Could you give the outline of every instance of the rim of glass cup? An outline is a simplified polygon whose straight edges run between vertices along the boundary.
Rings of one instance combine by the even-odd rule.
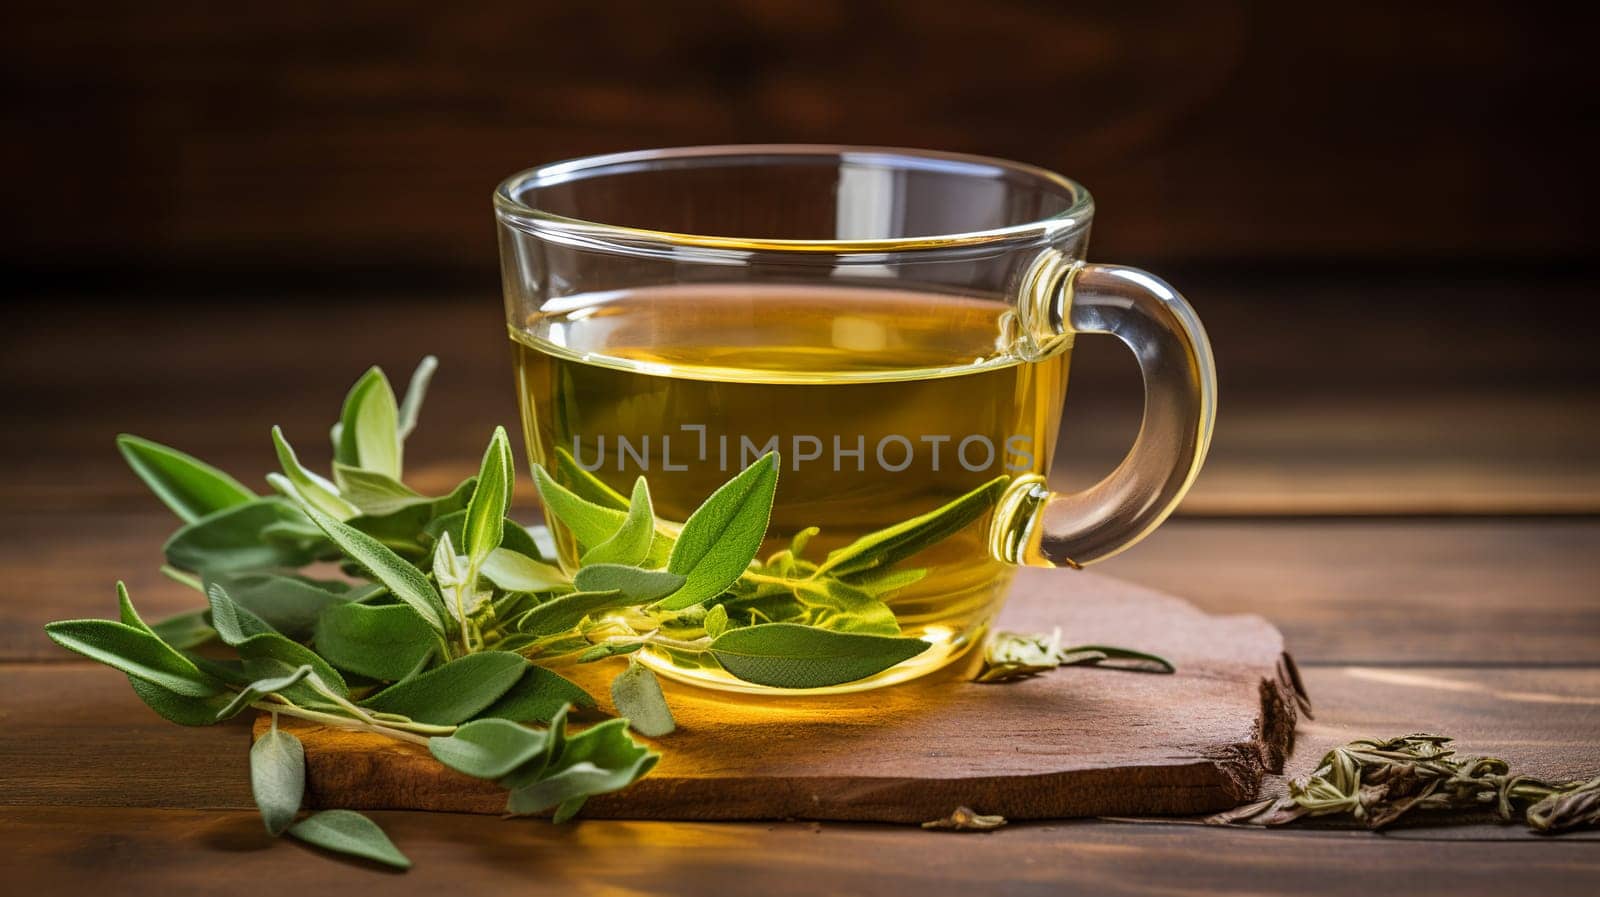
[[[957,250],[1032,242],[1049,242],[1088,226],[1093,215],[1094,201],[1082,184],[1047,169],[994,157],[905,148],[816,144],[731,144],[651,149],[581,157],[545,164],[518,173],[501,182],[494,193],[495,212],[501,220],[561,243],[618,246],[662,246],[685,250],[811,252],[845,255],[952,249]],[[953,166],[970,169],[972,174],[1017,174],[1060,189],[1068,198],[1067,207],[1054,215],[1002,227],[926,236],[851,240],[764,238],[685,233],[611,224],[555,214],[527,204],[516,198],[528,189],[617,174],[637,172],[688,160],[746,160],[752,164],[771,156],[831,157],[904,169],[949,171]]]

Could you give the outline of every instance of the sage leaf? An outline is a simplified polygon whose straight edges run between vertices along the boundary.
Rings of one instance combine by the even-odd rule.
[[[278,540],[263,538],[267,529],[278,524],[290,525],[303,524],[306,518],[293,504],[279,497],[264,497],[228,507],[187,524],[169,538],[163,549],[168,563],[182,570],[211,572],[271,568],[297,568],[307,565],[317,558],[315,547],[302,541]]]
[[[252,793],[268,832],[275,836],[282,834],[296,819],[304,795],[306,766],[303,745],[297,737],[278,728],[274,713],[271,728],[251,746],[250,759]]]
[[[594,645],[582,651],[577,658],[577,663],[589,663],[615,656],[630,654],[639,651],[643,646],[642,640],[633,642],[606,642]]]
[[[234,604],[252,614],[274,630],[296,639],[302,639],[309,636],[318,618],[327,608],[346,603],[349,599],[345,592],[338,592],[302,577],[270,573],[253,572],[219,574],[211,578],[211,584],[223,587]]]
[[[596,725],[576,735],[568,736],[560,752],[535,781],[515,787],[508,796],[507,812],[518,815],[537,813],[576,799],[619,790],[630,785],[655,765],[660,756],[628,737],[626,721],[618,719]]]
[[[573,585],[583,591],[618,591],[632,603],[645,604],[675,592],[685,585],[687,578],[676,573],[666,571],[648,570],[617,564],[603,563],[581,567],[574,576]]]
[[[341,696],[348,696],[349,690],[344,678],[325,660],[309,648],[275,633],[262,633],[249,637],[235,646],[241,658],[243,675],[253,680],[292,674],[299,666],[310,666],[320,683]],[[297,702],[327,703],[327,698],[309,685],[291,690],[286,696]]]
[[[629,500],[591,472],[578,464],[570,452],[564,448],[558,446],[555,450],[556,460],[556,471],[560,481],[569,484],[572,491],[580,498],[605,508],[626,511],[630,506]]]
[[[548,735],[510,721],[501,719],[482,719],[462,724],[451,736],[430,738],[427,745],[434,757],[449,768],[480,779],[498,779],[545,752],[549,743]]]
[[[414,431],[431,380],[438,366],[438,359],[432,355],[426,355],[419,363],[410,379],[406,393],[399,407],[397,428],[399,439],[404,440]]]
[[[505,513],[510,501],[513,478],[511,453],[505,429],[497,426],[483,457],[475,490],[466,510],[463,547],[473,567],[477,567],[502,542]]]
[[[336,462],[333,467],[334,481],[337,485],[341,496],[356,507],[358,515],[379,516],[395,513],[410,507],[431,505],[436,500],[423,496],[400,481],[381,473],[354,467]]]
[[[630,727],[639,734],[651,737],[665,736],[675,730],[676,724],[655,674],[648,668],[630,658],[627,668],[614,679],[610,689],[613,702],[619,715],[626,718]]]
[[[672,610],[682,609],[720,595],[739,579],[759,550],[769,522],[778,475],[778,454],[769,452],[714,492],[686,521],[671,551],[667,569],[686,578],[684,586],[661,603],[663,608]]]
[[[604,543],[615,535],[627,517],[625,512],[593,503],[577,495],[556,482],[541,466],[535,465],[533,469],[536,486],[547,514],[568,528],[581,547],[595,546]]]
[[[566,745],[566,727],[570,707],[563,705],[552,716],[544,733],[546,741],[544,751],[515,769],[500,779],[499,784],[508,790],[513,790],[538,781],[552,766]]]
[[[347,396],[340,422],[334,460],[340,463],[377,472],[396,479],[401,479],[402,451],[399,433],[398,409],[392,387],[379,367],[371,367],[355,384]]]
[[[337,486],[301,465],[293,448],[284,436],[280,427],[275,425],[270,432],[278,460],[284,475],[301,498],[340,520],[348,519],[361,513],[357,507],[340,496]]]
[[[480,574],[500,589],[512,592],[542,592],[571,587],[571,582],[560,568],[533,559],[521,553],[504,548],[494,548],[480,566]]]
[[[254,500],[255,494],[226,473],[176,449],[129,434],[117,436],[117,446],[129,466],[166,505],[184,522],[193,522],[218,511]]]
[[[128,680],[136,696],[152,710],[170,722],[193,727],[213,725],[218,721],[218,715],[229,702],[228,693],[221,693],[208,697],[193,697],[179,694],[157,684],[129,675]]]
[[[147,681],[182,696],[202,698],[218,694],[222,690],[219,682],[202,671],[188,658],[163,642],[147,629],[107,620],[87,620],[54,621],[45,626],[46,634],[60,646],[137,678]]]
[[[584,795],[565,800],[558,805],[551,818],[553,824],[559,825],[569,821],[579,812],[586,803],[588,796]]]
[[[519,655],[500,651],[484,651],[460,657],[407,681],[400,682],[360,702],[361,706],[374,710],[402,715],[418,722],[437,725],[456,725],[471,719],[499,699],[519,681],[529,663]]]
[[[428,540],[436,539],[442,528],[437,522],[452,515],[458,521],[452,535],[460,545],[460,521],[464,516],[464,510],[476,486],[476,477],[469,477],[447,495],[436,499],[421,498],[408,502],[396,502],[397,507],[387,511],[372,511],[346,521],[351,526],[382,542],[408,560],[418,560],[427,556]]]
[[[304,506],[305,513],[344,553],[348,558],[385,586],[397,598],[413,608],[437,632],[443,635],[449,615],[437,591],[416,568],[372,537],[310,506]]]
[[[315,674],[310,665],[303,665],[286,674],[266,677],[251,682],[239,692],[214,717],[219,721],[233,718],[254,703],[272,694],[287,694]]]
[[[655,520],[652,501],[645,478],[641,476],[636,479],[627,515],[618,529],[610,538],[588,550],[581,559],[582,566],[598,564],[616,564],[634,566],[643,563],[648,556],[655,533]]]
[[[537,544],[526,528],[508,518],[502,524],[503,533],[500,547],[525,555],[536,560],[542,560],[546,555]],[[429,537],[437,539],[447,532],[455,545],[463,544],[466,514],[463,510],[436,517],[427,524],[424,531]],[[470,481],[476,483],[476,477]]]
[[[217,637],[216,632],[205,622],[205,612],[196,610],[179,613],[157,622],[150,627],[152,632],[165,643],[178,650],[188,649],[204,644]]]
[[[727,609],[720,604],[713,607],[707,613],[703,621],[703,627],[707,635],[714,639],[727,630],[730,622]]]
[[[210,606],[212,625],[226,645],[237,646],[250,637],[265,633],[276,633],[274,629],[254,614],[234,603],[226,590],[219,584],[214,583],[208,587],[206,595]]]
[[[555,635],[577,627],[586,617],[600,612],[630,606],[635,603],[619,590],[569,593],[535,606],[518,621],[515,628],[521,633],[537,636]]]
[[[799,580],[794,587],[794,594],[812,609],[805,620],[810,625],[835,631],[897,636],[902,630],[892,610],[884,603],[863,590],[833,579]]]
[[[939,508],[891,527],[876,531],[829,553],[816,573],[843,577],[883,568],[910,556],[954,534],[990,510],[1004,492],[1010,478],[1002,475]]]
[[[315,626],[314,642],[317,653],[337,668],[362,676],[387,681],[395,681],[404,677],[433,654],[437,641],[434,631],[408,604],[368,605],[347,603],[332,606],[323,611]]]
[[[377,824],[361,814],[350,810],[323,810],[297,823],[287,829],[287,834],[314,846],[334,852],[366,859],[399,869],[410,869],[411,861],[397,849]]]
[[[925,651],[930,645],[919,639],[835,632],[789,623],[771,623],[730,630],[712,641],[709,650],[726,671],[747,682],[781,688],[819,688],[855,681],[876,674]]]
[[[579,686],[559,674],[538,665],[529,664],[519,680],[504,694],[486,709],[476,714],[477,719],[503,719],[515,722],[548,722],[564,707],[594,708],[596,701]]]

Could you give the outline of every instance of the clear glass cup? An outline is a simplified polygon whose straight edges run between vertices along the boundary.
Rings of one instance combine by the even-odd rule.
[[[1044,169],[996,159],[914,150],[825,146],[702,146],[626,153],[542,165],[506,180],[495,193],[504,292],[529,456],[567,481],[576,475],[627,496],[636,476],[647,476],[663,525],[681,522],[710,491],[769,447],[780,451],[780,475],[763,560],[817,527],[803,553],[815,565],[851,541],[981,491],[982,511],[938,542],[856,580],[890,607],[902,632],[931,642],[930,650],[882,673],[829,689],[844,692],[902,681],[943,666],[979,640],[1004,599],[1015,564],[1078,567],[1110,557],[1141,539],[1169,515],[1196,477],[1211,438],[1218,389],[1209,346],[1198,317],[1174,288],[1143,270],[1084,261],[1094,204],[1083,186]],[[1142,426],[1126,459],[1096,486],[1061,495],[1047,489],[1073,341],[1080,334],[1109,334],[1134,351],[1146,387]],[[716,688],[765,692],[702,659],[647,648],[643,659],[668,676]],[[555,526],[562,563],[575,566],[581,548],[573,534]]]

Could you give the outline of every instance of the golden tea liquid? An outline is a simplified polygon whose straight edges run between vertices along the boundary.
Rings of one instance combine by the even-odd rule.
[[[564,298],[522,328],[512,327],[526,439],[533,459],[551,468],[559,448],[625,495],[638,475],[648,477],[658,517],[682,522],[718,486],[769,449],[781,453],[781,467],[765,552],[784,547],[800,529],[821,527],[804,554],[813,561],[869,532],[924,514],[1001,475],[1043,475],[1052,455],[1067,378],[1069,351],[1032,364],[1013,357],[1010,306],[1000,302],[904,291],[743,284],[711,287],[675,286]],[[907,635],[929,640],[934,647],[897,668],[833,690],[851,690],[910,678],[945,664],[980,637],[1011,580],[1011,569],[988,554],[989,514],[893,569],[927,568],[923,579],[885,597]],[[724,688],[761,691],[716,669],[678,667],[659,653],[646,658],[663,673]],[[564,561],[573,563],[574,545],[559,539]]]

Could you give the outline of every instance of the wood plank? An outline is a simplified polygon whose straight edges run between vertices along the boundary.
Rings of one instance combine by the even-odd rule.
[[[1211,613],[1259,612],[1284,630],[1288,647],[1302,666],[1324,663],[1433,664],[1585,664],[1600,656],[1600,602],[1595,601],[1600,575],[1600,520],[1333,520],[1234,521],[1172,520],[1137,547],[1093,569],[1184,596]]]
[[[163,721],[138,701],[122,676],[101,667],[76,662],[51,665],[2,663],[0,671],[0,767],[8,771],[0,783],[0,805],[128,807],[251,807],[246,764],[250,730],[243,724],[189,730]],[[1301,774],[1331,745],[1356,737],[1397,735],[1422,729],[1455,736],[1466,751],[1500,756],[1533,775],[1560,777],[1600,771],[1595,723],[1600,700],[1600,667],[1551,669],[1439,667],[1316,667],[1301,670],[1316,710],[1316,720],[1302,723],[1287,771]],[[1055,675],[1087,682],[1088,670],[1070,670]]]
[[[211,893],[221,886],[241,897],[376,887],[394,897],[411,894],[751,894],[806,897],[821,894],[1047,896],[1069,891],[1111,895],[1235,893],[1367,896],[1403,888],[1407,894],[1454,896],[1503,893],[1510,884],[1550,897],[1591,894],[1600,876],[1600,855],[1593,843],[1552,838],[1512,843],[1453,841],[1434,843],[1356,833],[1220,829],[1196,826],[1087,823],[1019,824],[985,835],[954,835],[894,827],[840,823],[782,824],[585,821],[558,827],[536,819],[506,821],[472,815],[383,812],[372,814],[416,865],[403,875],[321,855],[293,842],[274,844],[252,812],[0,807],[0,875],[20,892],[75,893],[107,890],[129,895]]]
[[[1560,664],[1591,663],[1600,653],[1600,605],[1593,599],[1600,576],[1600,521],[1579,519],[1382,521],[1283,520],[1268,522],[1179,519],[1169,522],[1139,546],[1095,569],[1121,578],[1184,597],[1210,613],[1260,613],[1284,631],[1291,651],[1301,663],[1481,663]],[[112,615],[115,608],[112,582],[125,578],[138,606],[152,619],[202,606],[198,594],[159,575],[160,546],[176,522],[166,511],[100,512],[62,510],[0,519],[0,659],[66,660],[67,655],[43,638],[42,625],[52,619]],[[518,519],[536,519],[525,503]]]
[[[914,823],[939,818],[964,805],[1016,819],[1109,815],[1184,815],[1227,809],[1254,797],[1263,773],[1279,771],[1292,741],[1296,696],[1278,632],[1258,616],[1205,616],[1180,599],[1084,573],[1032,571],[1018,582],[996,626],[1011,631],[1048,632],[1059,625],[1081,643],[1133,645],[1171,659],[1179,671],[1170,677],[1081,668],[1001,686],[971,682],[982,661],[977,654],[925,678],[868,694],[739,698],[673,683],[666,687],[679,730],[660,741],[663,758],[651,775],[622,794],[593,797],[584,808],[593,817],[700,819],[824,819]],[[319,806],[504,813],[505,790],[448,770],[420,746],[293,720],[282,722],[305,744],[310,796]],[[617,664],[564,668],[612,714],[606,691]]]

